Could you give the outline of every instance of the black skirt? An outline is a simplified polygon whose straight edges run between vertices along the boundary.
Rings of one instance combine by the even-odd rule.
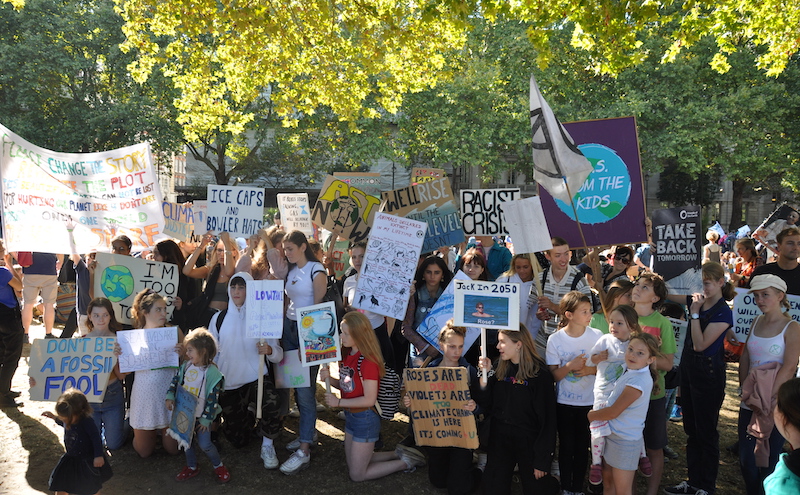
[[[100,491],[103,483],[112,477],[113,472],[107,458],[102,468],[94,468],[93,463],[93,458],[70,456],[64,453],[51,474],[48,487],[52,491],[61,491],[77,495],[93,495]]]

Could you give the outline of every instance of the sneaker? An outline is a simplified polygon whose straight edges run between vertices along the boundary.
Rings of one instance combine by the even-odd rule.
[[[684,481],[679,484],[674,486],[665,488],[663,491],[666,495],[697,495],[698,491],[699,490],[689,485],[688,481]]]
[[[483,472],[485,472],[485,469],[487,464],[488,458],[488,454],[483,452],[479,452],[481,453],[477,453],[477,458],[476,467]]]
[[[284,474],[289,475],[293,475],[310,466],[310,455],[305,453],[301,449],[297,449],[280,467],[280,471]]]
[[[640,457],[639,462],[639,473],[644,477],[648,478],[652,476],[652,466],[651,462],[649,458],[645,456],[646,457]]]
[[[288,414],[290,417],[299,418],[300,415],[299,410],[296,406],[295,406],[291,408]]]
[[[226,483],[231,480],[231,475],[228,469],[224,465],[220,465],[220,466],[214,469],[217,481],[221,483]]]
[[[279,463],[275,450],[274,445],[270,444],[271,445],[262,445],[261,452],[260,456],[263,461],[264,469],[274,469],[278,467]]]
[[[554,460],[551,465],[551,469],[550,474],[555,477],[560,479],[560,469],[559,464],[557,460]]]
[[[397,445],[395,452],[396,455],[407,464],[408,468],[407,472],[413,472],[418,467],[425,466],[426,462],[425,457],[420,451],[414,448],[401,445]]]
[[[672,411],[670,415],[669,420],[673,422],[677,422],[682,421],[683,417],[682,410],[681,406],[677,405],[674,405]]]
[[[185,465],[182,470],[176,477],[176,481],[184,481],[193,478],[199,474],[199,469],[195,468],[193,469]]]
[[[599,464],[591,464],[589,472],[589,480],[590,484],[594,485],[598,485],[602,484],[602,466]]]
[[[678,458],[679,456],[680,455],[671,448],[668,445],[663,448],[665,457],[668,459],[672,459],[673,460]]]
[[[316,410],[317,412],[321,412],[325,411],[326,407],[322,404],[318,402],[316,402]],[[298,412],[298,416],[299,418],[299,414]]]
[[[337,413],[337,418],[343,420],[347,419],[346,418],[345,411],[342,410]]]
[[[286,445],[286,449],[293,452],[299,449],[301,443],[299,437],[297,437]],[[315,447],[318,440],[318,432],[315,431],[312,438],[312,442],[310,444],[311,448]]]
[[[45,334],[45,339],[54,339],[57,337],[51,333],[49,334]]]

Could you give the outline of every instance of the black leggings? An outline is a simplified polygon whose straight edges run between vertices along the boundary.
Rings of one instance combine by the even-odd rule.
[[[593,406],[576,406],[557,404],[558,422],[559,451],[558,456],[562,490],[574,492],[583,492],[584,481],[586,477],[590,450],[591,439],[587,415]]]

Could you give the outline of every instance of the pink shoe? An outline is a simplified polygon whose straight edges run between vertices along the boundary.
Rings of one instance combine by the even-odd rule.
[[[215,474],[218,482],[223,483],[227,483],[231,478],[230,472],[228,470],[224,465],[222,465],[214,469]]]
[[[182,470],[176,477],[176,481],[184,481],[193,478],[199,474],[199,468],[193,469],[189,468],[188,466],[184,466]]]
[[[590,484],[595,485],[602,485],[602,466],[599,464],[592,464],[590,468],[589,475],[589,480]]]
[[[641,475],[648,478],[652,476],[652,467],[651,462],[649,458],[645,456],[639,459],[639,471]]]

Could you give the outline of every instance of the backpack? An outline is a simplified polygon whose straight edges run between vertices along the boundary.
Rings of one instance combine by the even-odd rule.
[[[598,312],[603,308],[599,301],[596,293],[594,289],[590,287],[590,294],[589,296],[591,300],[593,314],[594,313]],[[574,277],[571,284],[570,290],[575,291],[577,287],[580,282],[584,277],[583,273],[579,271]],[[543,275],[541,285],[543,291],[545,285],[547,281],[548,274],[550,270],[549,269],[542,271]]]
[[[384,363],[385,375],[380,379],[377,399],[375,407],[380,417],[387,420],[392,420],[395,414],[399,409],[399,405],[401,382],[399,375]],[[361,364],[365,357],[360,355],[357,366],[359,375],[363,385],[363,377],[361,374]]]
[[[342,294],[338,283],[334,276],[328,276],[326,272],[326,293],[322,298],[322,302],[333,302],[335,306],[337,321],[341,321],[345,313]],[[312,283],[314,276],[318,273],[325,273],[321,270],[312,273]]]

